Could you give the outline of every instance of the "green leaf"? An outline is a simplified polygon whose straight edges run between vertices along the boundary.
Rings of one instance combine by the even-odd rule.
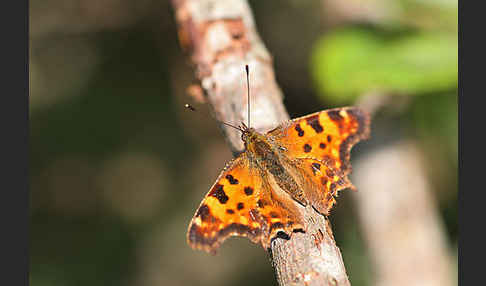
[[[419,32],[400,35],[387,35],[362,29],[347,29],[328,34],[320,38],[314,46],[310,64],[311,73],[318,92],[320,96],[325,96],[327,100],[339,103],[350,102],[358,96],[364,93],[374,91],[389,93],[397,93],[414,94],[427,93],[457,88],[458,47],[457,36],[446,33]]]

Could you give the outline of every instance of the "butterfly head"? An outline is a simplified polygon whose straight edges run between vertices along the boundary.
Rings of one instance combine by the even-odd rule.
[[[242,133],[241,138],[245,144],[245,148],[247,149],[251,149],[259,142],[265,142],[266,140],[265,136],[262,134],[258,132],[253,128],[247,127],[243,122],[241,126],[241,131]]]

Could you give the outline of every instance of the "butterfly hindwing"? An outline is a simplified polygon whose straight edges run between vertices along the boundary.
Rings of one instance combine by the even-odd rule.
[[[202,249],[214,253],[221,243],[228,237],[234,235],[246,236],[254,242],[258,242],[261,235],[261,225],[258,221],[254,221],[248,212],[248,207],[256,205],[256,196],[254,186],[244,183],[253,182],[249,176],[248,167],[243,157],[240,156],[228,164],[215,183],[202,201],[190,224],[188,232],[188,242],[190,246],[197,249]]]
[[[304,179],[303,186],[305,186],[303,189],[305,196],[311,203],[314,208],[322,214],[329,215],[329,212],[336,201],[334,197],[338,195],[338,191],[347,188],[352,188],[353,186],[347,177],[340,170],[336,170],[333,166],[329,166],[326,161],[313,158],[300,158],[293,160],[297,172],[299,172]]]

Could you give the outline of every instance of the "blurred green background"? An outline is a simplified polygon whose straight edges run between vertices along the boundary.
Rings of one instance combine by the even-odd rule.
[[[185,91],[194,78],[189,59],[179,48],[173,11],[168,1],[90,0],[30,1],[30,180],[31,184],[30,275],[31,285],[248,285],[277,285],[267,252],[245,239],[233,238],[225,242],[216,257],[191,250],[185,240],[187,226],[201,199],[232,155],[215,122],[204,116],[205,105],[199,114],[184,112],[183,103],[192,101]],[[259,33],[274,59],[277,80],[285,95],[284,102],[292,118],[328,108],[353,104],[368,96],[381,102],[373,120],[373,138],[353,153],[352,160],[367,150],[380,148],[395,140],[411,137],[419,142],[427,168],[427,176],[445,228],[451,255],[457,253],[457,51],[457,1],[382,0],[266,1],[250,1]],[[336,240],[341,250],[352,285],[372,285],[373,277],[351,199],[344,191],[331,219]]]

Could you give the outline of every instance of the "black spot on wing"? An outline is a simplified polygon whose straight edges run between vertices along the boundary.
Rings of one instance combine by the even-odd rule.
[[[244,204],[241,202],[240,201],[237,205],[237,209],[240,210],[244,208]]]
[[[296,124],[295,129],[298,133],[298,136],[301,137],[304,135],[304,132],[301,127],[300,124]]]
[[[225,204],[228,200],[229,198],[225,193],[223,189],[223,185],[219,184],[217,184],[211,191],[209,194],[211,196],[216,197],[221,204]]]
[[[204,205],[201,205],[196,214],[196,217],[200,217],[202,221],[207,221],[210,215],[209,207],[207,205],[203,204]]]
[[[340,110],[332,110],[326,113],[328,114],[328,115],[331,120],[334,121],[338,122],[344,119],[343,118],[340,114],[339,115]]]
[[[234,185],[239,183],[240,182],[236,179],[230,174],[229,174],[225,177],[230,183],[230,184]]]
[[[315,115],[306,119],[307,123],[308,124],[314,129],[316,133],[320,133],[324,131],[324,129],[320,123],[319,120],[319,115]]]
[[[249,187],[245,187],[244,190],[245,194],[249,196],[253,194],[254,191],[253,188]]]
[[[309,144],[305,144],[304,147],[304,152],[309,153],[312,149],[312,148]]]

